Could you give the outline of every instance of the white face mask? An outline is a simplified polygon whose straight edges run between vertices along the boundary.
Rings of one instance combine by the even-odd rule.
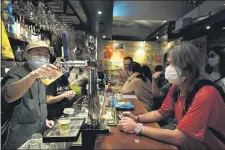
[[[216,67],[219,63],[219,57],[215,57],[213,58],[209,58],[208,60],[208,64],[212,67]]]
[[[174,85],[179,85],[183,82],[185,81],[186,77],[182,77],[182,70],[179,68],[175,67],[171,65],[170,65],[166,67],[165,73],[165,77],[169,82],[170,83]]]
[[[26,55],[27,63],[29,64],[32,69],[37,69],[44,65],[49,63],[49,58],[48,58],[44,56],[33,56],[29,54]]]

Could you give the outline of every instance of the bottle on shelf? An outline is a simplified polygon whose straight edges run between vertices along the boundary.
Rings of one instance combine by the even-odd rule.
[[[20,16],[16,17],[16,22],[15,20],[16,26],[16,34],[19,35],[21,34],[20,29],[20,22],[19,17]]]
[[[20,16],[21,23],[20,28],[21,36],[24,37],[25,37],[25,24],[24,17],[22,17]]]
[[[24,31],[24,35],[27,40],[29,36],[29,29],[28,25],[25,25]]]
[[[29,24],[28,29],[28,39],[32,40],[32,37],[31,39],[32,36],[31,37],[32,34],[32,28]]]
[[[15,53],[16,61],[22,61],[23,60],[22,56],[22,52],[20,48],[20,46],[18,46],[16,52]]]

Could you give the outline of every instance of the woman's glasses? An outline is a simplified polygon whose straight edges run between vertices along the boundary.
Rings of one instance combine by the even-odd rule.
[[[214,54],[210,54],[209,53],[208,58],[214,58],[216,56]]]

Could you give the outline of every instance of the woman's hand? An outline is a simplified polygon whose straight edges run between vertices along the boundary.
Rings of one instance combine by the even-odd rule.
[[[133,119],[127,117],[123,117],[119,122],[118,127],[123,131],[127,133],[134,133],[135,129],[139,126],[138,125]]]
[[[159,72],[155,72],[152,76],[153,80],[157,80],[161,75],[162,74],[164,73],[161,71],[157,71]]]
[[[46,119],[46,127],[51,128],[54,126],[54,122],[55,121],[51,120]]]

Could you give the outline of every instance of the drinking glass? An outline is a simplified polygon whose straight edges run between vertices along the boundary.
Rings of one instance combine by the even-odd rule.
[[[58,69],[58,71],[56,76],[51,78],[41,78],[41,81],[44,83],[42,84],[49,85],[50,84],[63,75],[64,73],[69,72],[69,69],[61,64],[60,62],[62,62],[58,59],[55,59],[57,60],[53,63]]]
[[[65,117],[60,117],[62,118],[58,119],[58,128],[61,135],[67,135],[70,131],[70,119]]]

